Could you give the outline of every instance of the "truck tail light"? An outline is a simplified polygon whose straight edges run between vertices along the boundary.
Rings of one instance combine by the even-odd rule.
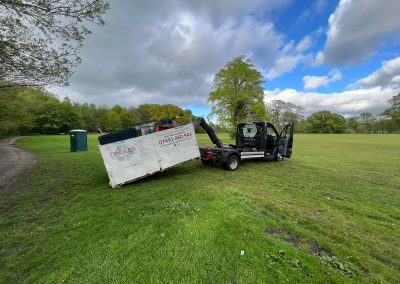
[[[207,152],[206,153],[206,160],[211,160],[215,158],[215,153],[209,151]]]

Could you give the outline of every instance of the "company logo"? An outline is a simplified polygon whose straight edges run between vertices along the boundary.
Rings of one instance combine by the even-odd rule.
[[[116,146],[115,151],[113,151],[109,153],[112,159],[116,159],[119,161],[129,160],[133,158],[132,157],[136,149],[134,146],[129,146],[125,144],[120,144]]]
[[[257,128],[255,126],[251,125],[245,125],[247,126],[243,128],[242,132],[244,137],[249,138],[254,138],[257,133]]]

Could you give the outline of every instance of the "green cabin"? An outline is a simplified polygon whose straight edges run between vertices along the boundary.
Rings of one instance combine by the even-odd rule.
[[[87,151],[87,132],[86,130],[76,129],[70,131],[70,144],[71,152],[86,151]]]

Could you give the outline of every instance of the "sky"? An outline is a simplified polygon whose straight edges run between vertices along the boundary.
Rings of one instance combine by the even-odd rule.
[[[363,112],[378,114],[390,105],[386,102],[400,91],[400,0],[322,0],[301,1],[291,0],[146,0],[120,0],[110,2],[110,10],[104,15],[105,27],[92,27],[92,34],[88,36],[81,51],[82,63],[71,78],[69,87],[56,89],[56,93],[63,97],[67,96],[75,102],[112,106],[118,104],[127,107],[146,103],[173,104],[190,109],[197,115],[207,115],[212,107],[206,102],[211,91],[214,74],[236,56],[246,55],[264,76],[265,103],[278,99],[304,107],[306,115],[319,110],[327,110],[347,116],[357,115]]]

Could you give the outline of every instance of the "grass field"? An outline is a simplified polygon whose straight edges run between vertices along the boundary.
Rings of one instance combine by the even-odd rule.
[[[96,136],[90,136],[88,153],[69,153],[69,136],[39,136],[19,140],[19,145],[34,152],[38,157],[38,164],[10,189],[0,194],[0,283],[39,282],[90,282],[94,283],[127,282],[143,282],[183,283],[196,282],[219,283],[276,283],[287,282],[350,283],[371,282],[400,283],[400,135],[295,135],[294,156],[281,162],[249,161],[241,164],[237,171],[229,172],[194,161],[118,189],[108,187],[108,178],[98,150]],[[201,145],[211,145],[206,135],[199,135]],[[226,137],[221,137],[224,142],[233,142]]]

